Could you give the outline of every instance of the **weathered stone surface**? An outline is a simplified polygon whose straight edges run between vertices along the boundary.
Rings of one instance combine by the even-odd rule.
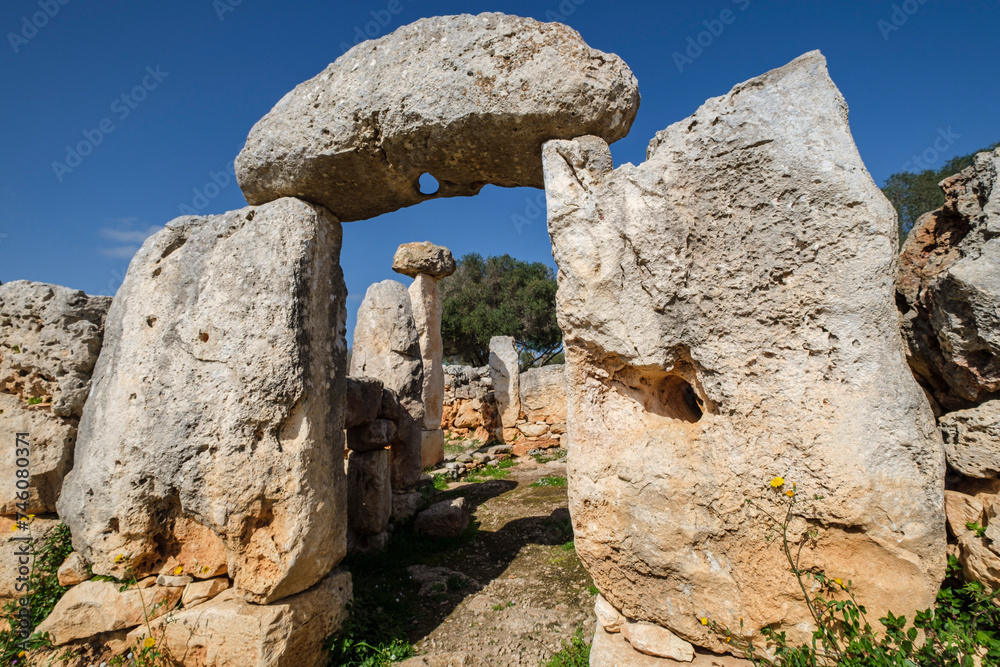
[[[1000,289],[1000,218],[1000,189],[997,185],[1000,168],[999,150],[977,154],[973,165],[940,183],[947,200],[944,206],[921,217],[907,238],[902,251],[896,287],[911,368],[932,391],[935,399],[947,410],[965,408],[993,397],[1000,391]]]
[[[860,600],[876,618],[887,610],[908,615],[933,604],[945,564],[944,456],[930,408],[905,363],[893,302],[897,221],[892,208],[864,168],[848,129],[846,104],[826,72],[824,57],[815,51],[705,103],[693,116],[663,130],[650,144],[647,163],[610,170],[610,152],[598,138],[547,142],[544,151],[549,230],[559,271],[558,316],[566,340],[570,499],[578,554],[606,599],[629,618],[656,623],[695,644],[719,651],[727,648],[698,618],[706,616],[754,636],[765,626],[788,633],[789,641],[809,641],[811,618],[767,519],[747,499],[779,512],[787,498],[767,485],[776,474],[796,483],[801,493],[826,498],[798,503],[791,535],[804,533],[807,520],[823,526],[817,539],[802,549],[802,564],[853,581]]]
[[[18,508],[15,461],[19,458],[13,440],[16,433],[29,433],[27,447],[29,461],[28,513],[53,513],[64,477],[71,467],[78,422],[91,386],[91,374],[101,349],[105,317],[111,302],[110,297],[97,297],[63,287],[26,281],[14,281],[0,286],[0,432],[11,439],[0,480],[0,514],[14,514]]]
[[[341,240],[340,224],[322,208],[292,199],[283,200],[207,218],[181,217],[146,241],[132,263],[108,315],[104,350],[95,370],[93,391],[82,418],[74,468],[67,478],[57,509],[73,533],[74,545],[99,574],[121,574],[127,562],[140,574],[157,570],[164,560],[185,552],[177,531],[195,522],[222,538],[235,585],[258,602],[270,602],[310,587],[340,561],[346,550],[346,493],[343,474],[346,290],[338,262]]]
[[[693,661],[685,662],[643,654],[637,651],[619,634],[608,633],[597,623],[590,653],[590,667],[752,667],[752,662],[727,655],[718,655],[706,653],[695,653]]]
[[[943,416],[939,422],[944,439],[946,456],[951,467],[965,475],[978,478],[1000,478],[1000,400],[992,400],[973,408],[952,412]]]
[[[411,658],[399,663],[399,667],[484,667],[488,664],[477,656],[465,653],[448,653],[425,656],[419,656]]]
[[[544,423],[523,423],[518,425],[517,428],[524,436],[531,438],[536,438],[545,435],[549,430],[548,424]]]
[[[424,409],[423,429],[431,431],[441,429],[444,394],[443,344],[441,331],[442,307],[437,279],[421,274],[416,277],[408,289],[416,327],[419,336],[420,352],[422,360],[423,375],[421,396]]]
[[[947,523],[949,528],[954,536],[958,537],[969,531],[967,523],[983,524],[984,508],[982,501],[975,497],[954,491],[945,490],[945,504]]]
[[[396,523],[407,520],[414,516],[423,504],[423,498],[419,492],[400,492],[398,491],[393,493],[392,502],[392,521]]]
[[[156,583],[158,586],[171,587],[178,587],[183,588],[192,583],[194,578],[189,575],[169,575],[161,574],[156,577]]]
[[[958,538],[959,551],[958,558],[962,566],[964,578],[968,581],[973,581],[981,583],[991,589],[1000,588],[1000,555],[989,546],[993,542],[987,538],[978,537],[975,532],[967,531]],[[995,546],[1000,550],[1000,545]]]
[[[414,278],[421,274],[437,279],[452,275],[456,269],[456,263],[451,252],[447,247],[441,246],[426,241],[401,244],[394,255],[392,267],[395,272]]]
[[[619,632],[623,624],[628,620],[610,604],[602,595],[598,594],[595,603],[595,614],[600,625],[608,632]]]
[[[520,375],[519,381],[520,403],[526,419],[531,422],[565,423],[567,412],[565,376],[564,365],[554,364],[537,368],[533,368]]]
[[[158,638],[162,637],[160,645],[176,664],[210,667],[319,667],[327,664],[328,656],[322,649],[325,640],[340,628],[347,616],[347,605],[352,596],[350,573],[335,570],[310,589],[269,605],[251,604],[243,600],[232,589],[223,592],[208,602],[174,613],[169,619],[161,618],[151,624],[153,635]],[[144,626],[129,633],[129,643],[135,645],[149,635]]]
[[[183,606],[190,607],[213,598],[229,588],[230,584],[228,578],[220,577],[191,583],[184,589],[181,600]]]
[[[423,431],[422,436],[422,469],[427,469],[437,465],[444,460],[444,434],[443,430],[434,430],[432,431]]]
[[[87,580],[90,578],[87,568],[86,560],[77,552],[72,552],[60,566],[57,571],[57,579],[60,586],[69,587],[74,586]]]
[[[634,649],[644,654],[686,662],[691,662],[694,658],[694,650],[692,645],[665,628],[655,624],[646,622],[626,622],[621,627],[621,634],[631,645]]]
[[[377,419],[370,423],[347,429],[347,447],[354,452],[366,452],[387,447],[393,444],[397,438],[397,426],[393,421],[386,419]]]
[[[470,511],[468,503],[463,496],[452,500],[440,501],[417,515],[414,524],[415,532],[435,538],[457,537],[468,527],[470,518]]]
[[[169,612],[181,598],[183,588],[157,586],[138,590],[134,588],[121,592],[119,584],[106,581],[87,581],[72,588],[63,595],[50,614],[37,628],[38,633],[49,633],[54,644],[63,645],[73,640],[86,638],[97,634],[136,627],[145,621],[144,611],[151,618],[157,618]]]
[[[422,194],[417,181],[423,173],[431,173],[439,183],[436,197],[475,195],[487,182],[503,187],[542,186],[541,149],[544,140],[594,134],[611,143],[627,134],[639,106],[638,82],[619,57],[589,48],[577,32],[563,25],[495,13],[424,18],[381,38],[357,45],[315,77],[286,94],[266,116],[254,126],[236,162],[237,179],[249,203],[258,204],[284,196],[296,196],[325,206],[344,222],[369,218],[429,199],[433,193]]]
[[[500,414],[500,419],[504,428],[513,427],[519,421],[521,412],[520,395],[520,378],[519,355],[513,338],[508,336],[500,336],[491,338],[490,345],[490,357],[489,366],[496,400]]]
[[[421,473],[421,430],[424,414],[422,401],[423,371],[419,341],[407,287],[395,281],[387,280],[370,286],[359,308],[354,334],[350,373],[354,377],[366,376],[380,380],[385,388],[395,393],[409,417],[409,424],[403,425],[405,415],[397,415],[398,440],[392,446],[391,466],[393,488],[408,489],[415,487]],[[383,397],[383,410],[388,408],[385,395]]]
[[[356,426],[373,422],[380,412],[383,389],[382,383],[378,380],[372,378],[354,377],[348,377],[346,381],[345,420],[345,428],[349,429]]]
[[[362,535],[375,535],[384,531],[389,523],[392,507],[392,493],[389,468],[390,452],[385,449],[363,452],[351,451],[348,461],[348,529]]]

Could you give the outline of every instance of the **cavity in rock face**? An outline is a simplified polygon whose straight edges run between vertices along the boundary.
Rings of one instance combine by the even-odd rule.
[[[1000,396],[1000,316],[997,309],[1000,298],[1000,190],[997,183],[1000,172],[1000,154],[999,150],[977,154],[973,165],[940,183],[947,199],[943,207],[920,217],[903,246],[896,285],[904,335],[908,343],[910,365],[945,411],[963,409]]]
[[[254,126],[235,164],[239,184],[250,203],[259,204],[284,196],[296,196],[325,206],[343,221],[367,219],[435,197],[475,195],[487,183],[505,187],[543,186],[541,147],[545,140],[595,134],[612,143],[626,135],[639,108],[636,77],[619,57],[590,48],[577,32],[567,26],[497,13],[423,18],[382,38],[358,44],[319,74],[284,96],[268,114]],[[419,182],[426,173],[438,181],[438,189],[430,191]]]
[[[396,440],[392,444],[391,472],[393,489],[413,490],[419,480],[421,469],[422,427],[424,416],[422,400],[423,372],[419,337],[407,288],[396,281],[387,280],[370,286],[359,308],[354,336],[350,371],[351,377],[370,377],[381,381],[386,388],[395,394],[404,414],[393,415],[397,426]],[[382,408],[386,409],[391,402],[383,399]]]
[[[321,580],[342,558],[346,549],[346,499],[343,464],[346,292],[339,263],[341,227],[325,209],[293,199],[204,218],[180,217],[146,242],[134,259],[108,316],[105,347],[95,370],[94,388],[82,418],[75,470],[68,476],[57,509],[72,530],[75,548],[92,564],[95,573],[121,575],[128,564],[140,574],[159,570],[169,558],[191,573],[206,567],[216,576],[228,570],[241,594],[264,604],[304,590]]]
[[[897,243],[895,214],[866,171],[849,133],[846,104],[827,74],[824,58],[815,51],[705,103],[694,115],[656,134],[644,164],[611,170],[610,152],[600,138],[547,142],[544,151],[549,230],[559,271],[558,317],[566,341],[570,496],[577,551],[607,601],[631,620],[655,622],[694,644],[720,651],[731,649],[698,620],[704,617],[749,636],[768,626],[788,633],[790,641],[808,641],[812,621],[779,544],[767,538],[774,527],[757,507],[782,514],[793,481],[799,494],[790,536],[818,528],[818,537],[803,546],[801,567],[816,567],[849,581],[873,618],[890,611],[908,616],[933,604],[945,566],[942,447],[929,406],[906,365],[892,297]],[[786,481],[776,490],[768,482],[777,475]]]
[[[11,440],[3,445],[9,456],[1,474],[0,514],[13,516],[16,512],[39,514],[54,512],[64,479],[72,465],[77,428],[91,384],[91,376],[101,349],[105,318],[111,303],[111,297],[92,296],[64,287],[27,281],[15,281],[0,286],[0,435]],[[18,498],[17,471],[28,469],[27,499]],[[22,444],[14,445],[17,433],[25,434]],[[18,460],[27,461],[25,466],[15,465]]]

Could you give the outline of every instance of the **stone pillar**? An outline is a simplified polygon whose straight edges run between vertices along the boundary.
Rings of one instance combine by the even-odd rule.
[[[388,280],[371,285],[359,309],[354,336],[350,375],[354,377],[368,377],[380,380],[386,389],[394,393],[405,414],[396,417],[398,436],[391,446],[391,466],[392,488],[399,491],[415,489],[422,471],[422,426],[424,419],[424,411],[421,395],[423,383],[423,368],[417,331],[407,290],[400,282]],[[389,401],[383,399],[382,410],[387,409]]]
[[[519,421],[521,413],[519,355],[513,338],[508,336],[499,336],[491,338],[489,364],[490,372],[503,430],[504,442],[511,442],[516,434],[515,424]]]
[[[443,344],[441,334],[442,305],[437,281],[454,273],[456,265],[449,249],[426,242],[402,244],[394,256],[393,271],[415,278],[408,290],[414,318],[420,341],[420,351],[423,364],[423,382],[421,395],[424,408],[424,417],[421,438],[422,466],[428,469],[444,459],[442,421],[444,387],[443,356]]]

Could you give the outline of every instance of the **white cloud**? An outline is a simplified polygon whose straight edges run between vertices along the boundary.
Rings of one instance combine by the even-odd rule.
[[[109,219],[104,222],[112,224],[98,228],[98,233],[101,238],[110,241],[113,245],[100,247],[99,252],[106,256],[123,259],[131,259],[139,249],[144,241],[150,236],[161,230],[162,226],[152,226],[138,225],[138,218],[134,217]]]

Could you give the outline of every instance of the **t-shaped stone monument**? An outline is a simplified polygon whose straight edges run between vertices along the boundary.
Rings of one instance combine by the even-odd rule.
[[[422,448],[422,466],[427,468],[443,461],[444,455],[441,423],[443,410],[444,376],[442,363],[443,353],[443,343],[441,334],[442,308],[438,285],[440,279],[453,274],[457,267],[451,252],[448,248],[427,242],[401,244],[394,256],[392,270],[415,279],[408,289],[413,313],[420,339],[420,351],[424,367],[422,394],[424,413]]]

